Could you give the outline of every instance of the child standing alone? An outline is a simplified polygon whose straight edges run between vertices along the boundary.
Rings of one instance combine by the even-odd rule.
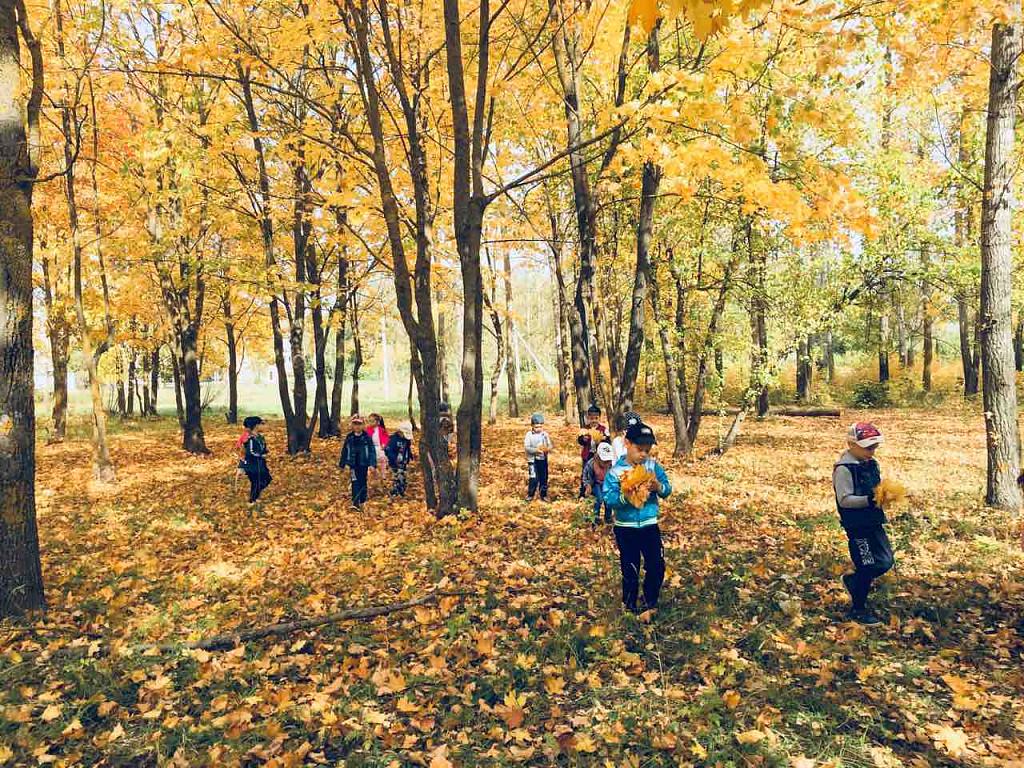
[[[855,569],[854,574],[843,574],[842,581],[851,598],[850,618],[864,625],[880,624],[882,620],[866,605],[873,581],[889,571],[894,565],[893,551],[884,528],[886,520],[883,509],[875,503],[875,491],[881,481],[879,464],[874,457],[877,449],[884,439],[879,429],[869,422],[858,422],[850,426],[847,435],[847,448],[833,468],[833,483],[837,507],[842,525],[847,535],[849,552]]]
[[[544,429],[544,415],[538,412],[531,415],[531,428],[524,438],[524,445],[528,466],[528,487],[526,501],[532,501],[538,489],[541,501],[548,502],[548,455],[553,447],[550,437]]]
[[[393,483],[391,494],[394,497],[404,497],[406,492],[406,477],[407,467],[413,458],[411,448],[412,428],[410,424],[401,424],[389,438],[384,450],[390,468],[392,473]]]
[[[247,433],[243,446],[244,456],[239,466],[247,474],[250,484],[249,506],[255,504],[262,492],[271,482],[272,478],[266,461],[267,449],[265,438],[261,433],[261,427],[264,422],[259,416],[249,416],[242,422]]]
[[[351,472],[351,485],[352,505],[354,509],[361,509],[368,499],[367,484],[367,477],[369,469],[377,465],[377,458],[373,440],[365,430],[365,423],[362,417],[354,414],[351,418],[351,430],[346,437],[341,452],[339,467],[343,469],[349,468]]]
[[[639,574],[642,560],[644,565],[643,594],[645,610],[654,610],[657,606],[665,571],[663,548],[658,519],[659,501],[671,495],[672,489],[663,467],[649,455],[656,440],[652,427],[638,421],[627,429],[624,438],[625,455],[612,466],[605,479],[603,489],[604,500],[614,513],[614,532],[619,553],[622,579],[622,598],[625,608],[632,613],[638,613]],[[636,507],[623,491],[622,483],[625,476],[642,466],[650,476],[645,489],[640,489],[641,505]]]

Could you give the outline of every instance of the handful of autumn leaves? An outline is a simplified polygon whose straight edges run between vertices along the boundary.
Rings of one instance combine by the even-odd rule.
[[[898,506],[906,500],[907,494],[907,490],[902,484],[897,481],[889,479],[883,479],[875,489],[874,498],[875,503],[880,507],[884,509],[889,509],[893,507]]]
[[[651,493],[650,484],[652,480],[656,480],[656,475],[645,468],[644,464],[638,464],[622,475],[620,482],[621,494],[632,506],[639,509],[645,504]]]
[[[580,431],[580,438],[589,437],[591,448],[596,448],[597,445],[605,439],[605,435],[596,429],[585,429]]]

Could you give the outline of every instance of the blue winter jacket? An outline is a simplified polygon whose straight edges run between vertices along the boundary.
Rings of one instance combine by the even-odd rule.
[[[633,467],[623,456],[611,468],[606,475],[602,489],[604,501],[614,512],[615,526],[638,528],[655,525],[658,521],[659,498],[667,498],[672,492],[671,485],[663,467],[653,459],[647,459],[644,463],[645,469],[654,473],[662,488],[660,493],[651,492],[643,506],[639,510],[621,495],[621,477]]]

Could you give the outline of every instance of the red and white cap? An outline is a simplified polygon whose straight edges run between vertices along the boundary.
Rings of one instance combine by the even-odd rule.
[[[848,440],[853,443],[861,447],[866,448],[884,443],[884,438],[881,432],[876,426],[869,422],[858,422],[851,425],[848,431]]]

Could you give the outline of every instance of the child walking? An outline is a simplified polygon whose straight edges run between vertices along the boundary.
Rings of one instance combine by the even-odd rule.
[[[550,437],[544,429],[544,415],[538,412],[531,415],[531,428],[524,438],[524,446],[528,467],[528,487],[526,501],[532,501],[539,489],[540,499],[545,502],[550,501],[548,497],[548,455],[553,447]]]
[[[594,500],[592,525],[597,526],[601,521],[601,509],[604,508],[604,522],[607,524],[612,522],[612,510],[603,499],[603,484],[609,470],[614,462],[614,453],[611,443],[607,441],[601,441],[596,447],[595,453],[588,461],[583,470],[583,478],[584,488],[593,494]]]
[[[876,425],[866,422],[858,422],[850,426],[847,435],[847,448],[833,468],[833,483],[837,507],[842,525],[847,535],[849,552],[855,569],[853,574],[843,574],[842,581],[851,598],[850,619],[866,625],[880,624],[882,620],[866,604],[873,581],[889,571],[894,565],[893,551],[884,528],[886,520],[883,509],[875,503],[875,490],[881,481],[880,468],[875,456],[876,449],[885,440]]]
[[[617,434],[612,441],[615,462],[626,455],[626,439],[624,434]],[[635,425],[642,423],[642,419],[638,413],[634,411],[628,411],[623,416],[624,429],[626,430]]]
[[[394,497],[404,497],[406,492],[406,477],[407,467],[413,458],[411,448],[412,426],[405,422],[390,436],[384,450],[392,473],[393,483],[391,494]]]
[[[598,443],[602,442],[608,435],[607,427],[600,423],[601,409],[595,404],[591,404],[587,410],[585,430],[581,432],[577,440],[581,448],[581,462],[584,469],[595,454]],[[579,498],[584,498],[588,490],[588,484],[582,477],[579,492]],[[601,434],[599,439],[595,439],[594,432]]]
[[[607,473],[603,488],[604,501],[613,511],[616,543],[619,551],[622,580],[622,598],[625,608],[634,614],[639,611],[640,570],[642,559],[645,570],[643,585],[644,609],[656,610],[665,571],[665,566],[662,541],[658,523],[659,501],[671,495],[672,489],[663,467],[650,456],[652,447],[656,444],[655,434],[648,425],[638,421],[627,429],[624,437],[625,455],[617,461]],[[624,479],[631,479],[636,467],[641,467],[650,475],[645,487],[640,487],[637,495],[623,489]],[[633,504],[639,498],[639,506]]]
[[[250,485],[249,506],[255,504],[262,492],[271,482],[272,478],[266,461],[267,449],[265,438],[261,433],[261,426],[264,422],[260,417],[250,416],[245,419],[243,424],[247,434],[243,446],[244,455],[239,465],[248,477]]]
[[[354,509],[361,509],[368,499],[367,484],[367,476],[369,468],[377,466],[377,457],[373,441],[369,434],[365,430],[365,421],[359,414],[351,416],[351,430],[346,436],[339,461],[339,467],[343,469],[347,467],[351,472],[351,485],[352,505]]]
[[[371,413],[368,418],[369,423],[367,431],[373,441],[377,459],[377,468],[382,475],[387,464],[386,455],[384,451],[389,441],[389,434],[385,426],[383,417],[377,413]]]

